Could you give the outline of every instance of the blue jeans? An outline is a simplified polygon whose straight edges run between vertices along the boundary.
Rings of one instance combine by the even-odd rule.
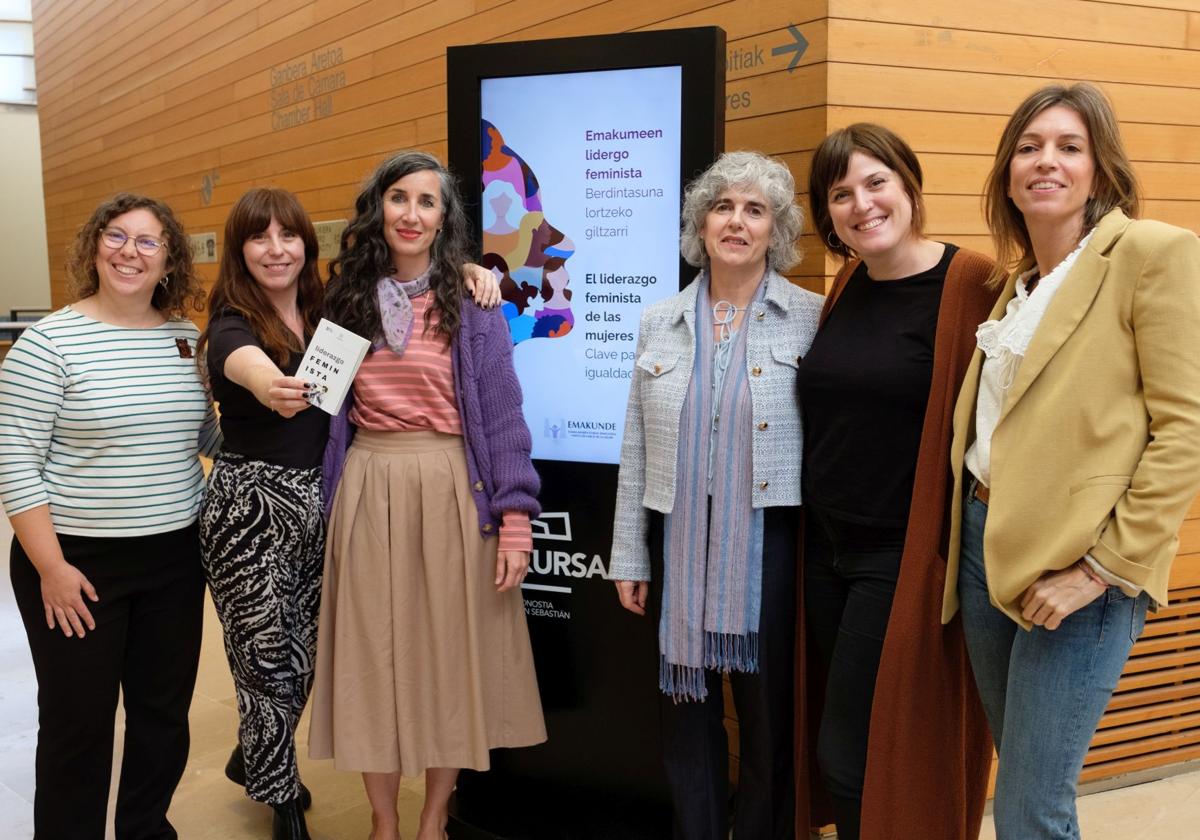
[[[1130,599],[1115,586],[1070,616],[1054,632],[1036,626],[1028,633],[990,603],[983,562],[983,535],[988,506],[970,497],[964,507],[958,590],[969,657],[999,756],[993,811],[997,840],[1078,840],[1080,833],[1075,806],[1076,785],[1088,747],[1136,638],[1142,632],[1149,600],[1145,593]]]

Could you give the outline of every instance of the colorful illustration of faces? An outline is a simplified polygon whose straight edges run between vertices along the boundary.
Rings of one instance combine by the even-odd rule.
[[[544,217],[539,185],[535,174],[522,158],[505,144],[500,130],[485,119],[482,123],[482,193],[483,265],[493,271],[499,280],[503,299],[502,309],[508,320],[514,344],[533,338],[559,338],[570,332],[574,325],[566,261],[575,251],[574,242]]]

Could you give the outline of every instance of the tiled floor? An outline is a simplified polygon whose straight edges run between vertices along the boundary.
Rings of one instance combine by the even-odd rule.
[[[235,738],[237,719],[233,688],[221,646],[219,625],[209,606],[206,616],[205,636],[197,688],[191,709],[192,747],[189,763],[169,815],[184,840],[235,840],[270,837],[270,809],[247,800],[223,775],[223,766]],[[11,534],[6,518],[0,517],[0,650],[0,839],[23,840],[32,836],[33,758],[36,734],[36,685],[24,634],[7,580],[8,547]],[[1200,771],[1164,780],[1085,797],[1079,802],[1083,833],[1086,840],[1159,840],[1200,836]],[[311,762],[304,758],[308,719],[303,720],[300,734],[302,775],[314,793],[314,805],[308,817],[313,840],[362,840],[369,833],[370,813],[357,774],[339,773],[327,762]],[[414,837],[423,791],[422,781],[405,780],[401,798],[402,825],[406,837]],[[996,840],[989,818],[980,840]]]

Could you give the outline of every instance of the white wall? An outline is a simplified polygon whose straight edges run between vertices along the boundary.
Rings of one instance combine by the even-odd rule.
[[[10,309],[16,307],[35,307],[48,308],[50,304],[49,273],[38,118],[36,107],[0,105],[0,196],[4,197],[0,210],[0,320],[6,320]]]

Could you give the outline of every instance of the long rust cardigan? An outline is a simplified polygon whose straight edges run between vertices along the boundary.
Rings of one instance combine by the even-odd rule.
[[[972,677],[959,615],[943,627],[941,613],[951,487],[949,461],[954,403],[975,347],[975,328],[987,318],[999,292],[984,285],[993,263],[982,254],[960,249],[952,259],[944,283],[935,336],[933,376],[925,414],[901,566],[873,699],[860,840],[976,840],[981,826],[993,744]],[[810,827],[833,822],[815,759],[816,735],[825,688],[824,674],[806,672],[807,656],[801,575],[796,648],[796,719],[797,838],[808,838]],[[836,276],[821,316],[824,322],[859,262],[851,261]]]

